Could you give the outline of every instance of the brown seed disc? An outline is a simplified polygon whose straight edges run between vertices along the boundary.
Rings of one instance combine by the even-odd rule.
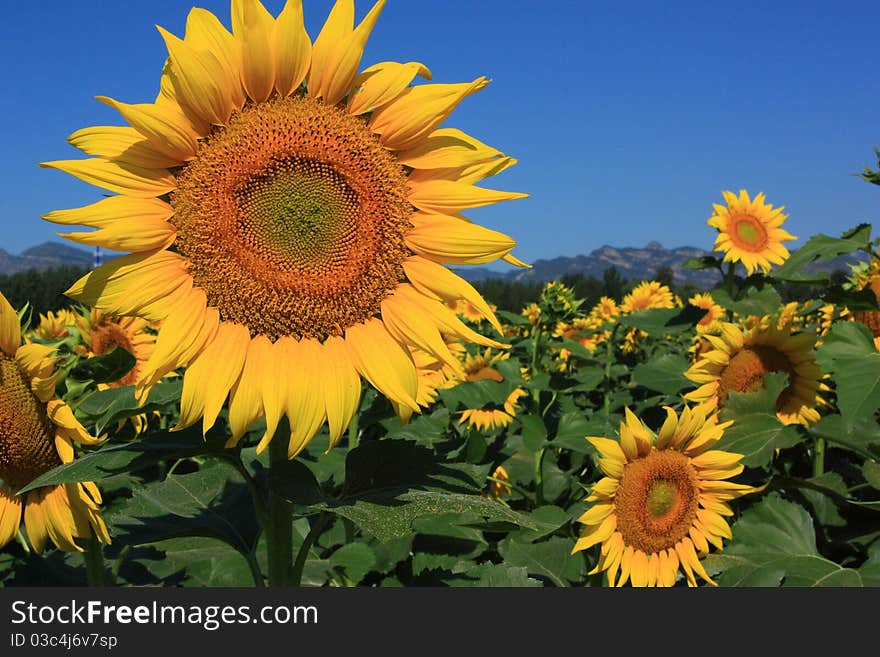
[[[206,291],[209,304],[217,307],[222,319],[243,323],[254,334],[263,334],[273,339],[285,335],[321,339],[378,314],[381,301],[404,279],[403,262],[409,253],[402,237],[411,227],[406,173],[361,119],[309,97],[292,97],[246,107],[202,143],[197,158],[178,173],[178,189],[171,197],[177,231],[176,249],[189,260],[194,283]]]

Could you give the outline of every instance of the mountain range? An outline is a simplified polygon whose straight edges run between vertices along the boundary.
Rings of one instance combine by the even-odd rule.
[[[461,276],[472,282],[490,279],[501,279],[513,282],[543,282],[558,279],[567,274],[579,274],[601,278],[606,269],[614,265],[623,278],[631,280],[647,280],[654,277],[658,269],[667,268],[672,269],[674,282],[678,284],[690,282],[704,289],[712,287],[718,280],[718,272],[714,270],[690,270],[682,266],[689,259],[710,255],[708,251],[688,246],[666,248],[655,240],[642,247],[614,247],[606,244],[587,255],[535,260],[532,268],[502,272],[484,267],[454,268]],[[32,269],[43,270],[66,266],[89,268],[94,264],[94,251],[55,242],[46,242],[13,255],[0,248],[0,275],[11,274]],[[808,271],[823,271],[848,270],[847,264],[856,262],[855,256],[842,256],[835,259],[811,265]],[[103,252],[104,262],[118,254]]]

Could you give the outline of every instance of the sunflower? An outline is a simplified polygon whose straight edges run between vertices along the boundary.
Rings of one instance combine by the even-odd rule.
[[[766,318],[745,333],[732,323],[722,323],[720,336],[704,335],[713,348],[704,354],[684,375],[701,386],[684,396],[687,400],[706,403],[712,408],[723,407],[730,392],[745,393],[757,391],[763,387],[765,376],[772,372],[786,372],[789,377],[788,386],[780,393],[777,403],[777,414],[782,423],[810,425],[820,420],[816,406],[825,403],[820,393],[824,388],[821,382],[822,374],[813,354],[817,336],[811,332],[793,332],[790,325],[781,326],[772,318]]]
[[[657,308],[675,308],[675,298],[669,287],[657,281],[643,281],[624,297],[619,307],[620,313],[628,313]]]
[[[605,321],[609,321],[620,314],[620,310],[615,300],[606,296],[602,296],[590,312],[591,317]]]
[[[85,346],[87,348],[86,357],[102,356],[118,346],[129,352],[135,359],[135,364],[131,370],[120,379],[98,386],[102,389],[122,387],[135,384],[153,352],[155,345],[155,336],[149,329],[149,323],[141,318],[131,317],[113,317],[93,307],[88,317],[78,316],[76,322]]]
[[[510,481],[509,475],[504,467],[499,464],[492,473],[488,493],[484,493],[483,496],[490,499],[501,499],[510,495],[512,491],[512,489],[508,482]]]
[[[110,540],[99,510],[101,494],[93,482],[72,483],[41,487],[20,496],[17,492],[42,474],[74,458],[73,443],[95,444],[103,440],[90,436],[75,418],[69,405],[55,397],[56,359],[50,356],[53,348],[35,343],[23,344],[18,316],[4,296],[0,293],[0,547],[6,545],[17,534],[23,517],[29,540],[36,552],[43,552],[48,538],[63,551],[84,551],[77,539],[86,540],[93,534],[107,544]]]
[[[479,308],[469,301],[461,299],[447,303],[447,306],[460,317],[469,322],[475,324],[479,324],[487,316],[487,312],[491,312],[494,315],[495,308],[493,304],[487,304],[487,310]]]
[[[855,276],[855,289],[859,290],[863,290],[867,289],[872,291],[876,299],[880,302],[880,258],[874,257],[869,265],[861,271],[858,271]],[[862,310],[852,312],[852,319],[865,325],[873,333],[875,345],[880,350],[880,311],[872,310]]]
[[[524,390],[517,388],[510,393],[504,403],[502,409],[492,408],[468,409],[462,411],[460,424],[467,422],[469,427],[487,431],[508,427],[515,417],[519,399],[527,394]]]
[[[693,306],[702,309],[706,311],[705,315],[699,320],[696,326],[696,332],[701,333],[707,332],[716,333],[720,325],[720,321],[726,314],[726,310],[715,302],[709,293],[699,293],[688,299],[688,303]]]
[[[62,339],[69,336],[69,327],[74,325],[76,320],[77,315],[73,310],[67,309],[62,309],[56,312],[48,311],[45,315],[39,314],[39,323],[32,331],[31,336],[44,341],[50,341]]]
[[[600,555],[591,575],[606,571],[609,585],[623,586],[629,580],[633,586],[674,586],[680,568],[689,586],[697,586],[696,575],[715,585],[699,560],[708,554],[710,544],[721,550],[724,538],[732,538],[731,530],[724,517],[734,514],[727,502],[757,489],[725,480],[743,471],[742,455],[713,449],[731,422],[720,423],[709,405],[683,408],[680,418],[672,408],[666,407],[667,417],[656,436],[628,409],[619,430],[619,440],[596,436],[587,439],[600,454],[598,464],[605,476],[593,485],[587,501],[595,503],[577,520],[585,526],[571,553],[601,544]]]
[[[765,203],[764,193],[758,193],[752,201],[746,190],[741,190],[738,197],[729,191],[722,192],[727,206],[713,204],[715,213],[706,223],[719,231],[713,250],[724,252],[724,261],[733,263],[741,262],[750,275],[759,267],[766,273],[771,269],[771,264],[781,264],[791,255],[782,242],[798,239],[779,227],[789,218],[783,213],[784,207],[774,209],[772,205]]]
[[[418,375],[409,347],[415,346],[450,364],[453,360],[440,331],[487,346],[501,345],[470,330],[444,303],[462,298],[485,310],[487,305],[477,291],[443,265],[482,264],[501,258],[513,263],[514,239],[466,220],[461,212],[528,195],[476,186],[517,161],[456,128],[440,127],[460,102],[489,84],[484,76],[462,84],[411,84],[417,76],[430,79],[430,71],[420,62],[381,62],[358,72],[365,44],[386,2],[379,0],[355,28],[353,0],[337,0],[314,43],[305,30],[300,0],[288,0],[277,19],[257,0],[232,0],[232,33],[208,10],[191,10],[183,40],[159,28],[169,52],[156,102],[129,104],[105,97],[98,98],[120,112],[128,127],[90,127],[72,134],[69,142],[94,158],[44,163],[117,194],[90,206],[47,214],[48,221],[96,227],[98,231],[67,234],[74,241],[131,252],[89,273],[67,291],[70,296],[107,313],[162,322],[153,354],[137,378],[139,399],[165,374],[186,365],[178,430],[201,420],[206,432],[229,397],[230,446],[236,444],[253,422],[265,415],[266,429],[257,450],[266,449],[283,415],[289,417],[288,457],[297,455],[326,420],[333,446],[357,410],[363,378],[400,407],[417,413]]]

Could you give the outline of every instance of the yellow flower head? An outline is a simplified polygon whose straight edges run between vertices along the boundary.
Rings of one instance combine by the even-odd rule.
[[[40,320],[38,324],[33,330],[32,335],[41,340],[48,341],[62,339],[68,337],[69,333],[69,327],[75,325],[77,314],[73,311],[69,309],[63,309],[56,312],[50,311],[45,314],[38,315]]]
[[[52,348],[35,343],[23,344],[18,316],[4,296],[0,293],[0,547],[6,545],[16,534],[23,518],[29,540],[35,551],[42,552],[49,538],[62,551],[84,551],[80,543],[94,534],[105,543],[111,542],[99,510],[101,495],[94,483],[90,482],[43,486],[21,496],[17,492],[46,472],[74,459],[74,443],[96,444],[104,438],[93,438],[76,419],[70,407],[55,395],[55,384],[58,374]]]
[[[501,258],[513,262],[514,239],[464,219],[461,212],[527,195],[477,186],[517,161],[460,130],[441,126],[460,102],[487,86],[486,77],[456,84],[411,84],[418,76],[430,80],[431,72],[420,62],[383,62],[361,69],[363,50],[386,2],[379,0],[356,26],[353,0],[338,0],[314,41],[305,30],[301,0],[288,0],[276,18],[257,0],[232,0],[230,33],[210,11],[192,9],[183,39],[159,28],[169,53],[156,100],[132,104],[102,97],[129,125],[85,128],[71,135],[70,142],[91,158],[44,163],[116,194],[90,206],[48,213],[47,220],[99,229],[65,235],[73,241],[131,252],[94,270],[71,287],[67,294],[108,314],[161,322],[155,349],[135,383],[140,400],[164,374],[186,365],[179,429],[201,421],[205,432],[213,425],[228,397],[231,446],[262,416],[267,426],[257,450],[267,447],[284,415],[292,432],[283,438],[290,458],[298,454],[326,421],[333,446],[358,408],[363,378],[402,409],[418,412],[419,383],[412,346],[450,364],[455,360],[440,332],[486,346],[503,346],[472,331],[445,304],[460,298],[472,303],[500,333],[500,323],[474,288],[443,265],[483,264]]]
[[[713,584],[700,559],[709,553],[710,544],[721,550],[724,540],[733,536],[725,518],[733,513],[727,502],[756,489],[726,480],[742,472],[741,455],[713,449],[731,422],[719,424],[707,404],[685,408],[679,416],[668,406],[666,420],[656,436],[627,408],[625,421],[620,423],[619,440],[602,437],[587,438],[600,454],[598,464],[605,476],[593,485],[588,500],[594,504],[577,521],[585,526],[571,553],[602,545],[597,564],[591,574],[606,572],[610,586],[622,586],[629,580],[633,586],[674,586],[680,569],[689,586],[697,586],[696,575]]]
[[[774,209],[772,205],[765,203],[764,193],[758,193],[752,201],[746,190],[741,190],[738,197],[729,191],[722,192],[727,206],[713,204],[715,213],[706,223],[719,231],[715,244],[715,250],[724,252],[724,262],[741,262],[750,274],[760,267],[766,274],[771,268],[771,264],[781,264],[791,255],[782,242],[798,239],[780,228],[789,215],[783,214],[784,206]]]
[[[469,427],[482,431],[504,428],[510,425],[515,418],[519,399],[528,393],[518,387],[509,394],[501,409],[495,408],[465,409],[461,414],[460,424],[467,422]]]
[[[620,313],[630,313],[649,309],[662,308],[675,308],[675,300],[672,292],[668,286],[656,281],[643,281],[624,297],[619,307]]]
[[[718,331],[720,327],[720,321],[725,317],[726,313],[725,309],[716,303],[709,293],[699,293],[688,299],[689,304],[698,308],[705,310],[705,314],[696,325],[696,329],[698,333],[702,333],[707,332],[714,333]]]

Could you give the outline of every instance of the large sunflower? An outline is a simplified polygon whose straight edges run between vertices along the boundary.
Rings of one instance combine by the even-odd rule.
[[[602,544],[598,561],[590,575],[606,571],[610,586],[623,586],[629,579],[633,586],[674,586],[680,568],[689,586],[697,586],[696,575],[714,584],[699,560],[709,553],[709,543],[721,551],[724,538],[731,538],[731,531],[725,519],[733,513],[727,502],[756,489],[726,480],[742,472],[741,455],[712,449],[731,422],[719,424],[709,405],[700,405],[692,408],[685,407],[680,417],[667,406],[667,418],[656,436],[627,408],[625,422],[620,422],[619,441],[603,437],[588,438],[601,457],[597,463],[606,476],[594,484],[587,500],[595,504],[577,520],[585,526],[571,553]]]
[[[791,325],[781,325],[773,318],[764,318],[745,333],[734,324],[722,323],[720,336],[702,335],[713,346],[684,375],[701,386],[684,396],[687,400],[698,402],[705,402],[714,408],[723,406],[730,392],[744,393],[757,391],[763,387],[765,376],[772,372],[786,372],[789,376],[788,386],[781,392],[777,401],[777,415],[785,424],[801,424],[808,426],[818,421],[820,416],[815,406],[824,404],[820,392],[823,388],[821,370],[815,360],[813,350],[818,336],[811,332],[792,332]]]
[[[18,317],[4,296],[0,293],[0,547],[5,546],[16,535],[23,517],[28,537],[35,551],[42,552],[49,538],[61,551],[84,550],[77,540],[86,540],[94,533],[103,543],[111,542],[99,510],[100,492],[93,482],[63,484],[38,488],[21,496],[16,493],[42,474],[74,458],[73,443],[94,444],[101,440],[90,436],[75,418],[69,406],[55,397],[56,359],[51,356],[52,348],[34,343],[23,345]]]
[[[753,273],[759,266],[766,274],[770,269],[772,264],[781,264],[791,255],[782,242],[797,239],[780,227],[788,217],[783,211],[784,207],[774,209],[772,205],[765,203],[764,193],[758,193],[752,201],[746,190],[741,190],[738,197],[728,190],[722,193],[727,205],[713,204],[715,213],[706,223],[719,231],[715,244],[715,251],[724,251],[724,262],[742,262],[749,274]]]
[[[117,194],[90,206],[47,214],[48,221],[96,227],[98,231],[70,233],[70,240],[133,252],[97,269],[73,285],[67,294],[106,312],[162,321],[155,350],[136,383],[140,398],[166,373],[186,364],[179,428],[203,419],[204,431],[213,425],[228,395],[232,445],[263,415],[268,427],[257,448],[266,448],[284,414],[290,419],[289,457],[296,456],[326,420],[334,445],[357,409],[362,377],[401,408],[417,411],[418,378],[409,347],[415,346],[448,363],[454,360],[440,331],[488,346],[501,346],[473,332],[444,303],[462,298],[485,310],[480,294],[443,265],[482,264],[499,258],[518,263],[510,254],[515,240],[465,220],[461,211],[527,196],[474,185],[514,164],[515,160],[455,128],[439,127],[463,99],[487,86],[484,76],[467,83],[410,85],[416,76],[431,77],[423,63],[381,62],[358,72],[366,42],[385,3],[379,0],[355,28],[353,0],[337,0],[314,43],[304,28],[301,1],[289,0],[276,19],[256,0],[233,0],[231,34],[210,11],[192,9],[183,40],[159,28],[169,52],[156,102],[133,104],[99,98],[119,111],[130,127],[91,127],[72,134],[70,142],[94,158],[45,163]]]

